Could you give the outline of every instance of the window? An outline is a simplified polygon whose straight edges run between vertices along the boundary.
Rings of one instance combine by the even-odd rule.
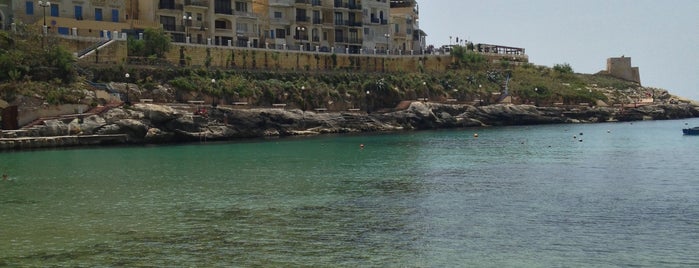
[[[248,3],[244,2],[235,2],[235,5],[236,11],[244,12],[248,12]]]
[[[232,14],[232,10],[231,1],[229,0],[216,0],[215,3],[215,13],[230,14]]]
[[[83,19],[82,10],[82,6],[76,6],[74,7],[75,19],[77,20],[81,20]]]
[[[247,33],[248,31],[248,24],[242,23],[238,23],[236,26],[236,28],[237,32],[242,33]]]
[[[95,8],[95,20],[98,21],[102,21],[103,19],[102,13],[102,9],[100,8]]]
[[[119,22],[119,10],[117,9],[113,9],[112,12],[112,22]]]
[[[275,11],[274,14],[274,18],[279,19],[283,18],[282,12]]]
[[[217,20],[216,22],[215,20],[215,28],[218,29],[225,29],[227,28],[227,24],[226,21],[221,20]]]
[[[340,29],[336,29],[335,32],[335,42],[345,42],[343,38],[343,31]]]
[[[303,22],[307,21],[306,10],[304,9],[296,9],[296,20],[299,21]]]
[[[163,26],[163,29],[166,31],[174,31],[176,30],[175,17],[169,16],[161,16],[160,18],[160,22]]]
[[[51,12],[50,12],[52,17],[59,17],[59,9],[58,4],[51,4],[50,7]]]
[[[284,29],[276,29],[277,36],[275,37],[281,39],[287,38],[286,37],[286,30]]]
[[[26,14],[29,15],[34,15],[34,5],[32,1],[28,1],[27,0],[25,10],[26,8]]]
[[[343,16],[344,15],[340,12],[337,12],[333,15],[335,15],[335,25],[344,25]]]

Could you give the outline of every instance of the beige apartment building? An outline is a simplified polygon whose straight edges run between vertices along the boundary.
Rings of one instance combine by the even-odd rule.
[[[416,0],[63,0],[51,1],[25,0],[12,0],[11,5],[0,5],[0,20],[9,21],[6,17],[12,17],[12,21],[44,27],[46,32],[52,34],[97,37],[108,37],[125,32],[135,34],[147,28],[161,28],[172,37],[173,42],[227,46],[265,48],[344,53],[362,53],[369,54],[392,49],[405,51],[424,48],[424,32],[419,30]],[[12,15],[5,14],[7,9],[11,9]]]
[[[35,25],[42,27],[44,31],[50,34],[96,37],[112,37],[114,32],[121,32],[126,29],[139,28],[160,27],[154,21],[141,21],[133,20],[131,15],[134,11],[129,7],[138,0],[85,0],[81,1],[69,0],[40,1],[34,0],[12,0],[13,23]]]
[[[227,46],[254,47],[259,46],[259,18],[253,11],[253,0],[142,0],[138,2],[139,19],[154,21],[161,25],[165,31],[171,35],[174,42],[181,42]]]
[[[394,51],[399,51],[404,54],[408,54],[412,51],[415,53],[422,52],[426,47],[426,35],[424,31],[420,30],[419,23],[419,8],[416,0],[390,0],[391,24],[390,35],[391,33],[391,40],[390,49]]]
[[[366,0],[363,5],[364,40],[364,47],[368,53],[374,53],[377,51],[384,51],[388,50],[390,39],[389,23],[390,13],[390,4],[388,0]]]

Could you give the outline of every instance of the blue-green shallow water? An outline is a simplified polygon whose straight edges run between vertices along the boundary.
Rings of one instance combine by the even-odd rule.
[[[198,145],[57,150],[0,153],[0,172],[8,172],[11,181],[0,183],[0,266],[131,267],[156,266],[199,267],[298,266],[329,267],[347,266],[412,267],[608,267],[629,266],[652,267],[698,267],[699,259],[699,137],[682,136],[684,124],[699,125],[699,119],[691,120],[601,124],[512,127],[355,136],[338,136]]]

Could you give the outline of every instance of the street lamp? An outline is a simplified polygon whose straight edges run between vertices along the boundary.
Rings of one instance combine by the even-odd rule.
[[[301,41],[302,36],[302,32],[306,31],[306,27],[302,26],[297,26],[296,29],[297,38],[299,42],[300,47],[302,47],[302,39]]]
[[[389,43],[390,34],[384,34],[384,36],[386,39],[386,44],[387,54],[389,54],[390,48],[390,41]]]
[[[42,7],[43,9],[43,25],[42,32],[44,36],[48,33],[46,21],[46,11],[45,13],[46,7],[50,7],[51,3],[48,1],[38,1],[38,5]],[[45,48],[45,38],[42,38],[42,49]]]
[[[123,76],[125,76],[126,84],[126,91],[125,104],[129,105],[131,104],[129,99],[129,95],[130,91],[128,82],[129,82],[130,75],[131,74],[127,73]]]
[[[423,101],[428,101],[429,99],[429,87],[428,89],[427,84],[424,80],[423,83],[422,83],[425,89],[425,96],[427,96],[423,98]]]
[[[46,11],[46,7],[50,7],[51,5],[50,1],[38,1],[38,5],[42,7],[43,9],[43,31],[45,35],[47,33],[46,14],[45,9]]]
[[[370,97],[370,92],[368,89],[366,92],[365,98],[366,98],[365,102],[366,100],[366,111],[368,115],[370,112],[370,106],[369,99],[370,101],[369,95]]]
[[[185,43],[189,43],[188,40],[189,36],[188,35],[188,28],[190,23],[192,19],[192,16],[183,15],[183,24],[185,32]]]
[[[212,97],[212,108],[216,108],[217,106],[217,101],[216,96],[218,93],[219,92],[215,92],[216,83],[216,79],[214,78],[212,78],[211,81],[212,85],[212,89],[211,92],[213,96]]]

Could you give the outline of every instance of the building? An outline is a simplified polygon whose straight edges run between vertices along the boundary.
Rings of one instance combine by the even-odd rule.
[[[138,4],[138,14],[143,20],[154,21],[160,24],[167,33],[171,34],[174,42],[247,47],[258,47],[260,42],[259,37],[259,18],[253,11],[253,0],[140,0]]]
[[[11,25],[13,22],[13,14],[12,1],[8,0],[0,0],[0,30],[6,30],[10,29]]]
[[[0,16],[3,20],[1,26],[6,27],[8,19],[6,9],[15,14],[14,20],[43,28],[50,34],[111,38],[114,33],[128,33],[134,35],[148,28],[161,28],[172,37],[173,42],[225,46],[268,48],[341,53],[360,53],[371,54],[392,49],[407,54],[410,50],[421,51],[425,46],[425,34],[420,30],[417,4],[416,0],[109,0],[57,0],[45,5],[48,1],[26,0],[12,0],[11,5],[4,5],[0,1]]]
[[[388,49],[390,38],[389,18],[390,10],[390,3],[386,0],[378,0],[374,1],[366,1],[363,5],[363,14],[364,34],[363,47],[367,53],[374,53],[375,51],[385,51]]]
[[[428,36],[419,28],[419,8],[416,0],[390,0],[390,28],[390,35],[391,42],[390,49],[394,51],[401,51],[401,53],[406,54],[410,51],[417,52],[422,52],[426,47],[425,37]]]
[[[160,27],[153,21],[142,21],[134,20],[132,14],[137,13],[131,7],[139,2],[135,0],[98,0],[84,1],[62,0],[51,1],[13,0],[14,22],[40,26],[48,33],[62,35],[68,35],[94,37],[110,37],[113,33],[135,28]]]
[[[359,53],[363,45],[363,12],[361,0],[261,0],[255,2],[255,12],[261,17],[265,17],[261,27],[264,33],[262,37],[268,45],[278,48],[295,49],[309,51],[323,51]]]
[[[631,58],[623,56],[616,58],[607,58],[607,70],[604,72],[617,78],[623,79],[629,81],[635,82],[641,84],[639,69],[638,67],[631,67]]]

